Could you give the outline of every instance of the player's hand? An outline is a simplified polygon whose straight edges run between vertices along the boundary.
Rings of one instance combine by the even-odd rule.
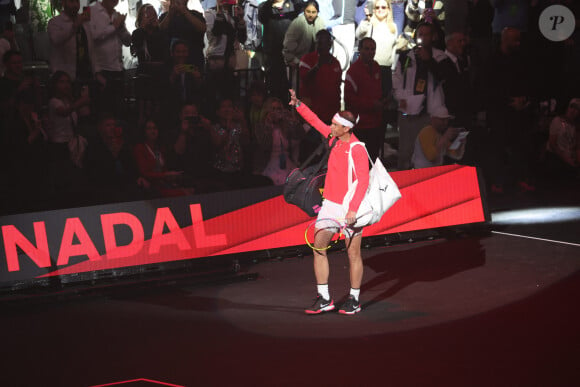
[[[300,101],[299,100],[296,96],[296,94],[294,90],[293,89],[289,89],[290,96],[290,100],[289,105],[292,106],[296,106],[298,105]]]
[[[348,211],[345,218],[347,224],[349,225],[353,225],[355,224],[357,220],[355,211]]]

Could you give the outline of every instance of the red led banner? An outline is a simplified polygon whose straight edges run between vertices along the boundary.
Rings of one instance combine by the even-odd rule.
[[[143,265],[303,245],[305,230],[312,220],[295,206],[286,203],[280,193],[280,187],[210,195],[176,198],[144,202],[134,202],[13,216],[0,218],[2,233],[1,258],[6,263],[0,272],[0,282],[78,273]],[[456,165],[391,173],[402,194],[402,198],[388,211],[380,222],[364,229],[363,237],[436,228],[455,225],[484,222],[486,220],[476,168]]]

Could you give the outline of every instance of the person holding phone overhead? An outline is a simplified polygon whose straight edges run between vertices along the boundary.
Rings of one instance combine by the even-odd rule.
[[[238,84],[234,71],[237,65],[236,60],[236,53],[242,49],[241,45],[246,39],[246,26],[243,15],[243,10],[237,5],[235,0],[217,0],[216,7],[206,10],[205,14],[205,18],[207,25],[206,38],[207,36],[208,46],[206,50],[207,85],[211,90],[214,95],[212,98],[217,101],[227,95],[234,93],[238,94],[238,90],[235,90],[234,85]]]
[[[433,40],[433,45],[437,48],[443,50],[445,45],[444,38],[445,12],[445,5],[443,0],[409,0],[405,9],[406,18],[407,20],[404,32],[409,35],[413,35],[418,27],[420,23],[428,23],[434,25]]]
[[[188,56],[188,62],[194,64],[200,72],[204,70],[204,56],[203,52],[204,44],[204,37],[206,30],[206,23],[203,14],[195,10],[191,10],[187,8],[187,0],[169,0],[169,8],[167,12],[161,14],[159,18],[159,25],[162,30],[166,31],[169,37],[171,46],[176,41],[185,41],[189,49]]]

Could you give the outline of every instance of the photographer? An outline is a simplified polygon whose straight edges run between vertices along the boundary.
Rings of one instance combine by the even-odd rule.
[[[441,68],[440,63],[447,58],[444,52],[433,47],[433,24],[425,23],[418,26],[416,33],[417,46],[412,50],[401,52],[393,77],[393,93],[398,103],[398,122],[399,136],[398,169],[409,169],[411,165],[411,159],[416,138],[420,130],[430,123],[430,114],[442,105],[444,106],[444,97],[442,85]]]
[[[211,122],[199,114],[198,107],[194,104],[187,104],[182,107],[179,117],[179,122],[177,130],[174,135],[173,144],[172,148],[168,156],[168,166],[170,169],[183,171],[187,177],[195,179],[204,178],[211,176],[213,170],[211,164],[214,153],[211,137]]]
[[[215,8],[211,8],[205,12],[206,23],[208,27],[206,33],[208,44],[206,51],[207,63],[207,67],[209,71],[220,70],[226,68],[235,69],[235,58],[234,51],[239,48],[241,42],[245,42],[246,38],[246,27],[243,15],[243,9],[236,4],[236,0],[217,0],[217,4]]]
[[[416,0],[409,0],[405,8],[406,20],[406,25],[403,32],[410,34],[416,33],[416,29],[423,23],[428,23],[433,25],[433,46],[439,49],[444,49],[444,32],[446,4],[444,0],[426,0],[422,1]]]
[[[208,85],[212,88],[216,101],[229,94],[238,91],[232,86],[236,84],[233,71],[236,67],[236,52],[242,49],[241,43],[245,42],[246,38],[246,26],[243,15],[243,9],[236,4],[236,0],[217,0],[216,7],[208,10],[205,13],[206,23],[208,28],[206,33],[208,42],[208,46],[206,50],[206,66],[208,78]]]
[[[302,11],[304,4],[301,0],[267,0],[260,4],[258,10],[258,18],[263,27],[263,48],[265,63],[266,75],[266,83],[269,94],[286,101],[288,100],[288,81],[286,73],[286,66],[283,55],[283,44],[286,33],[291,23]]]

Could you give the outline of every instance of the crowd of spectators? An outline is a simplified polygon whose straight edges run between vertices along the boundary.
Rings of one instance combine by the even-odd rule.
[[[289,88],[297,88],[300,98],[328,124],[336,111],[344,107],[360,117],[355,133],[366,144],[372,158],[386,157],[385,149],[397,148],[397,161],[386,166],[396,170],[459,162],[481,167],[493,193],[500,194],[512,186],[524,191],[533,190],[539,170],[549,170],[548,174],[577,180],[580,162],[579,107],[579,49],[577,29],[565,42],[547,42],[537,27],[537,16],[554,1],[518,1],[510,8],[501,0],[370,1],[232,0],[205,1],[193,7],[185,0],[170,0],[159,5],[139,1],[134,28],[127,25],[127,15],[117,12],[118,0],[99,0],[81,8],[80,0],[61,0],[59,13],[48,21],[50,79],[44,81],[26,67],[27,58],[14,34],[14,7],[2,7],[0,106],[2,213],[201,193],[282,184],[288,172],[306,159],[322,140],[287,105]],[[135,69],[126,69],[125,46],[136,64]],[[560,0],[576,13],[579,7],[573,1]],[[460,143],[455,141],[460,132],[469,132]]]

